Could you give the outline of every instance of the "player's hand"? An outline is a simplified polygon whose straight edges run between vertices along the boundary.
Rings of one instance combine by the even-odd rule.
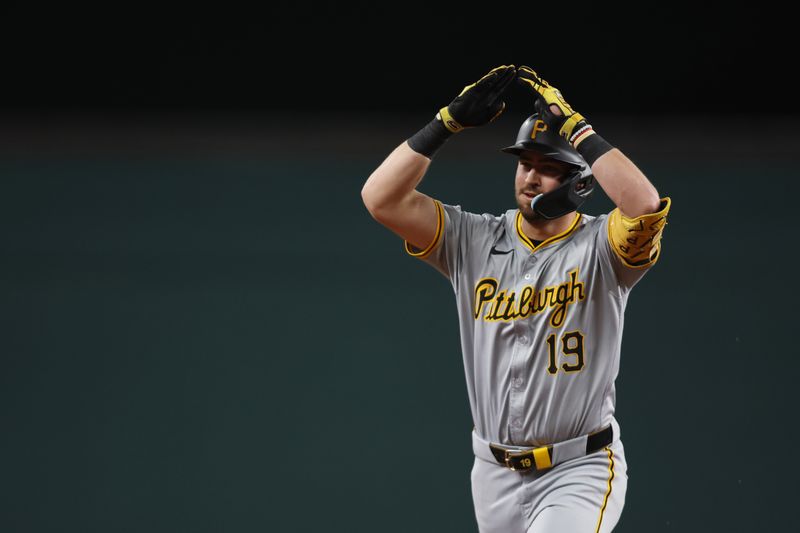
[[[534,70],[526,66],[520,66],[517,70],[517,78],[521,84],[535,93],[536,97],[535,108],[547,125],[551,128],[558,130],[560,136],[572,144],[573,140],[573,134],[579,131],[586,123],[585,118],[579,113],[575,112],[572,108],[564,99],[560,91],[538,75]]]
[[[516,77],[516,71],[514,65],[503,65],[492,70],[476,82],[465,87],[457,97],[447,106],[442,108],[437,116],[449,131],[454,133],[467,128],[481,126],[495,120],[504,110],[506,105],[502,98],[503,94]]]

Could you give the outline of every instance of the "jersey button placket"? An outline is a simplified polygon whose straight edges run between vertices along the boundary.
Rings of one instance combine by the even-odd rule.
[[[511,388],[509,395],[510,434],[513,440],[519,442],[523,438],[522,423],[524,408],[524,397],[521,388],[523,381],[522,375],[526,362],[528,349],[530,338],[526,333],[518,337],[517,341],[519,345],[518,350],[518,354],[512,365]]]
[[[522,388],[524,381],[523,377],[529,355],[531,337],[529,320],[516,320],[515,331],[517,335],[515,355],[511,365],[510,388],[508,397],[509,405],[509,434],[513,441],[520,442],[524,437],[522,429],[524,416],[524,392]],[[532,278],[532,268],[536,261],[536,257],[531,253],[526,258],[523,264],[521,264],[517,275],[522,278],[521,286],[529,285]]]

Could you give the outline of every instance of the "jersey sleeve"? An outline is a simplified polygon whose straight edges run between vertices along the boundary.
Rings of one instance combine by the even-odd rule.
[[[667,216],[671,206],[671,198],[665,197],[661,201],[658,211],[633,218],[625,217],[617,207],[602,219],[598,229],[597,238],[601,261],[609,266],[618,284],[625,289],[631,289],[657,261],[662,252],[662,235],[667,222]]]
[[[407,241],[404,241],[404,247],[406,252],[413,257],[417,258],[432,266],[443,275],[448,278],[456,289],[460,272],[464,259],[464,253],[473,234],[480,223],[485,221],[484,216],[462,210],[461,206],[446,204],[434,199],[437,211],[437,227],[433,241],[425,249],[419,249]]]

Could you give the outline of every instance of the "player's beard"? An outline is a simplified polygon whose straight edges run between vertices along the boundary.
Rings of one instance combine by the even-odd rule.
[[[521,190],[517,191],[515,187],[515,198],[517,202],[518,208],[521,214],[526,221],[531,224],[534,224],[543,220],[532,208],[529,201],[525,200]]]

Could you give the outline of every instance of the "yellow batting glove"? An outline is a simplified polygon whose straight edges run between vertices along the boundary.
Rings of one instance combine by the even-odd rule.
[[[566,102],[559,90],[551,85],[528,66],[520,66],[517,70],[517,78],[522,84],[536,93],[538,99],[542,100],[546,105],[536,105],[537,108],[543,116],[543,120],[551,127],[559,131],[559,135],[576,147],[585,138],[593,132],[581,114],[574,111],[570,105]],[[550,110],[550,105],[555,104],[559,109],[562,115],[557,115]]]

